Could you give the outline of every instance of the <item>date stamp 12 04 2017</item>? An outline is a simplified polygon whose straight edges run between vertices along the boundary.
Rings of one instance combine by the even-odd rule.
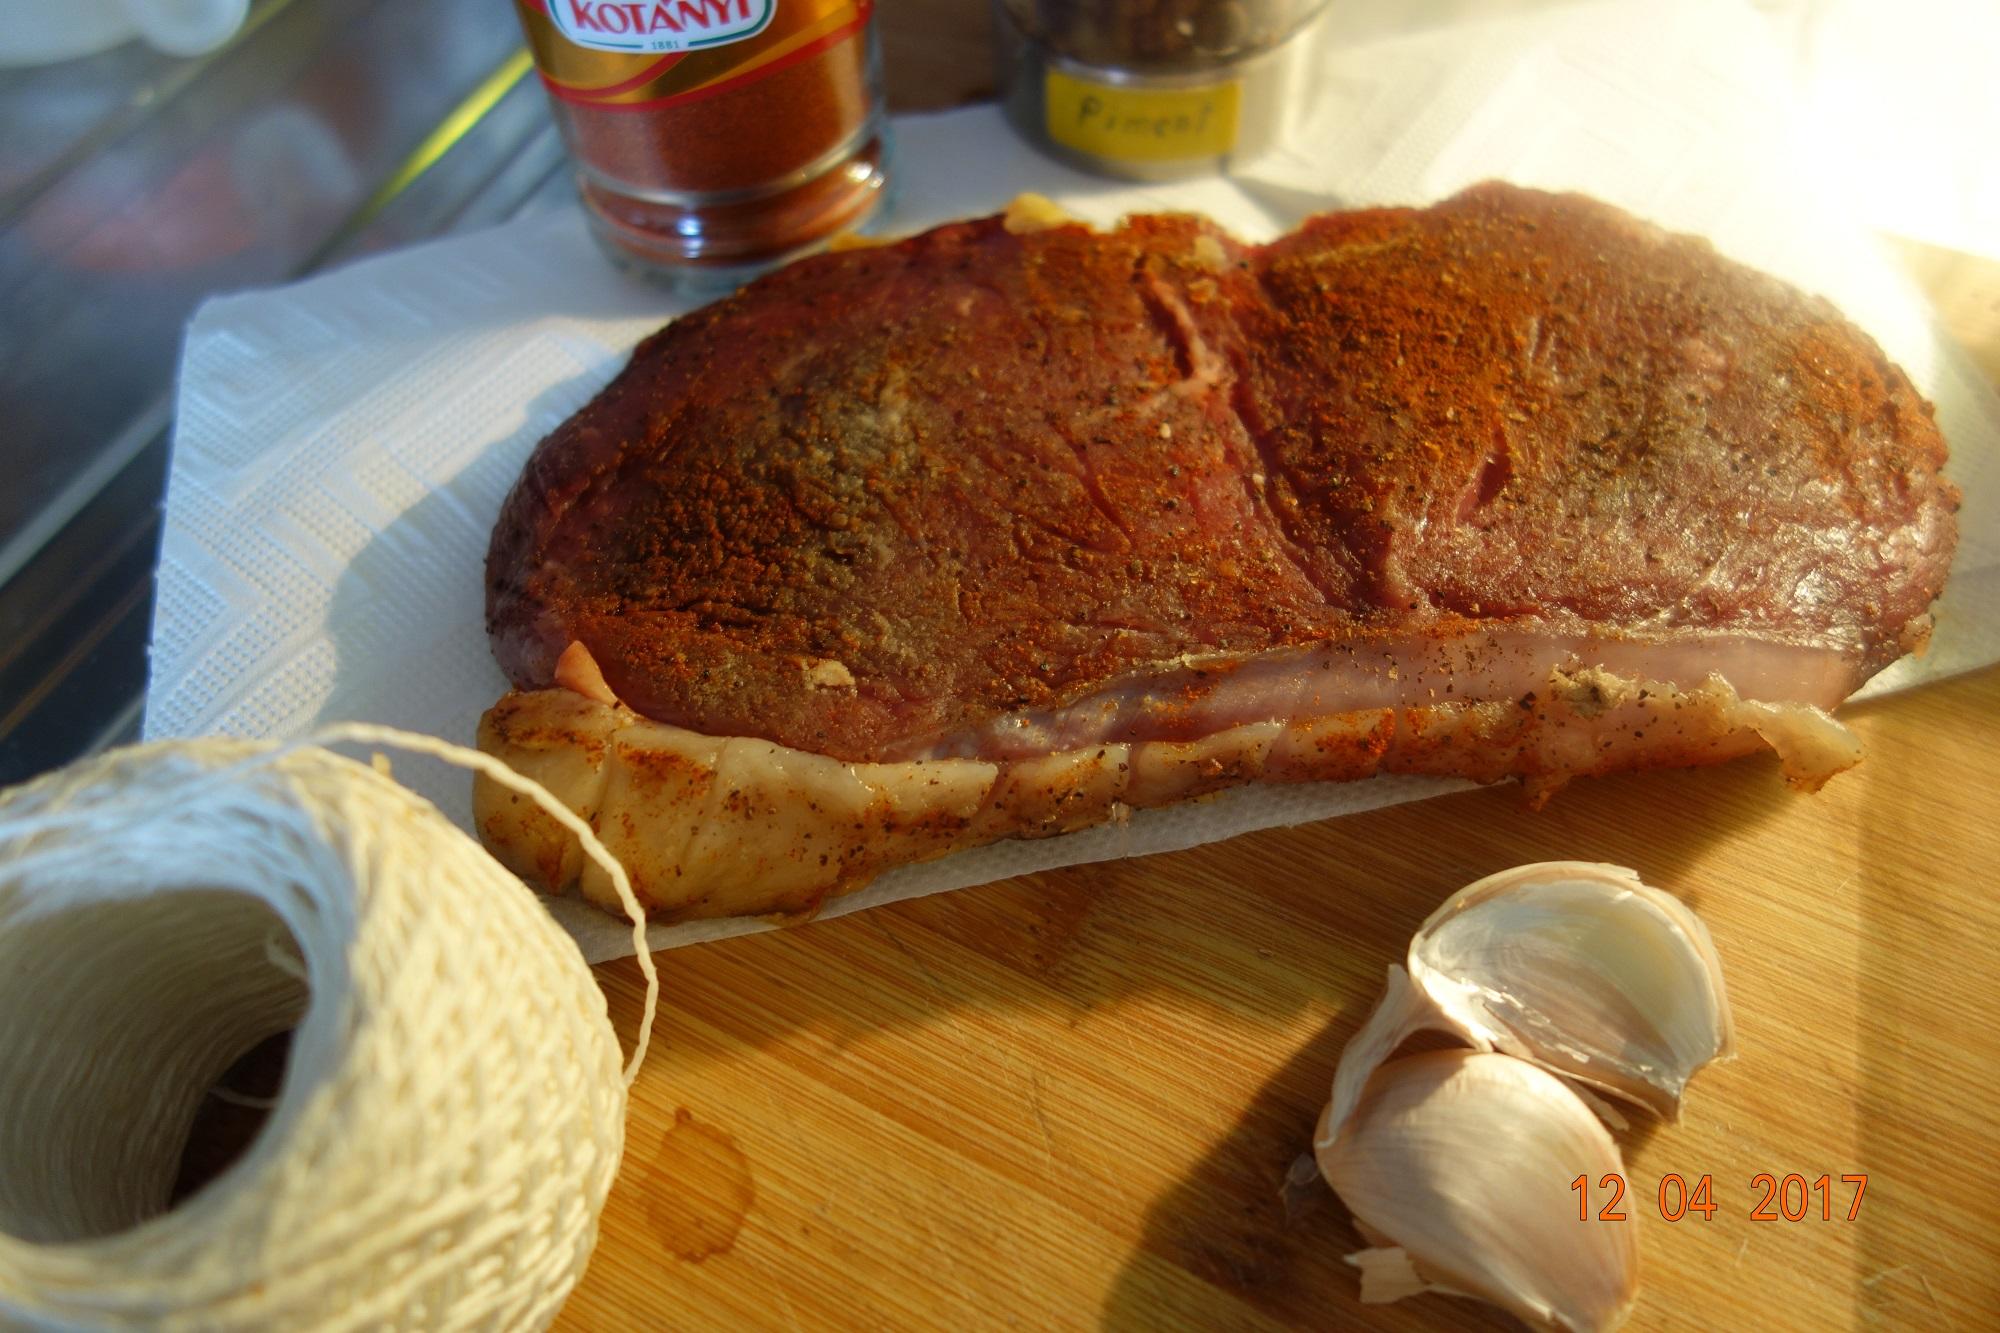
[[[1858,1219],[1867,1183],[1866,1174],[1820,1175],[1810,1178],[1803,1174],[1760,1172],[1751,1178],[1745,1199],[1749,1220],[1761,1222],[1854,1221]],[[1704,1173],[1690,1179],[1678,1172],[1662,1175],[1654,1196],[1658,1216],[1666,1221],[1711,1220],[1728,1205],[1717,1201],[1717,1188],[1711,1174]],[[1625,1221],[1633,1194],[1622,1174],[1606,1173],[1593,1182],[1587,1174],[1576,1177],[1569,1187],[1577,1194],[1579,1220]]]

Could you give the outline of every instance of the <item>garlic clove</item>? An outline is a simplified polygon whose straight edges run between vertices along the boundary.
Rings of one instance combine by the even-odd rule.
[[[1683,1089],[1701,1066],[1733,1054],[1733,1029],[1718,957],[1704,924],[1675,896],[1645,885],[1632,869],[1596,863],[1550,862],[1520,866],[1482,879],[1453,895],[1420,927],[1408,954],[1412,981],[1468,1040],[1525,1059],[1675,1120]]]
[[[1636,1295],[1638,1259],[1634,1225],[1627,1221],[1579,1220],[1574,1179],[1623,1172],[1618,1147],[1598,1119],[1563,1081],[1533,1065],[1498,1053],[1448,1049],[1393,1060],[1374,1071],[1340,1133],[1316,1135],[1316,1156],[1323,1174],[1374,1244],[1349,1259],[1363,1271],[1364,1299],[1392,1299],[1421,1290],[1449,1290],[1485,1299],[1528,1320],[1573,1330],[1612,1329],[1624,1320]]]

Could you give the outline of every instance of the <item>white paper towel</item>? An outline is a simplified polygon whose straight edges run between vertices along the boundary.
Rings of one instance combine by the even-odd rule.
[[[685,306],[621,277],[597,254],[573,208],[369,261],[287,288],[218,299],[201,308],[187,334],[159,578],[146,735],[292,735],[326,721],[363,718],[465,741],[506,683],[490,657],[482,625],[484,550],[498,506],[533,444],[589,399],[639,337]],[[1929,323],[1926,304],[1879,254],[1871,237],[1807,174],[1790,68],[1755,11],[1721,0],[1674,4],[1596,4],[1355,46],[1328,42],[1288,146],[1226,179],[1139,188],[1069,172],[1024,147],[989,108],[898,121],[896,231],[996,210],[1025,189],[1047,194],[1095,222],[1146,209],[1201,210],[1249,238],[1269,237],[1317,209],[1378,202],[1426,202],[1486,176],[1591,192],[1670,226],[1710,234],[1724,251],[1827,295],[1877,337],[1936,403],[1966,500],[1960,553],[1931,655],[1885,672],[1878,691],[2000,659],[2000,402]],[[1000,844],[887,875],[828,915],[1043,868],[1174,848],[1432,794],[1454,784],[1387,779],[1361,784],[1249,789],[1056,840]],[[553,905],[593,960],[630,952],[615,923],[576,902]],[[462,776],[414,769],[398,775],[463,823],[470,803]],[[658,947],[763,928],[756,921],[655,929]]]

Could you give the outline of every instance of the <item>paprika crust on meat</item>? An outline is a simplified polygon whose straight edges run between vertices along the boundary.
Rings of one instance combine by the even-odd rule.
[[[1113,232],[987,219],[796,263],[650,337],[618,378],[535,450],[496,524],[488,561],[488,625],[497,658],[517,687],[484,718],[481,745],[545,781],[595,825],[660,917],[808,912],[888,867],[1004,837],[1055,834],[1241,782],[1360,778],[1386,771],[1525,781],[1539,799],[1573,776],[1717,761],[1770,745],[1795,783],[1811,788],[1858,759],[1858,746],[1828,711],[1890,660],[1922,646],[1955,543],[1956,495],[1929,407],[1877,346],[1826,303],[1593,200],[1487,184],[1433,207],[1324,214],[1270,245],[1248,246],[1192,216],[1133,217]],[[549,890],[578,879],[577,849],[502,792],[481,789],[479,829],[503,859]]]

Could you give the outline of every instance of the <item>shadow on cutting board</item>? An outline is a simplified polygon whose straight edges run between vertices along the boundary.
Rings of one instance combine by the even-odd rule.
[[[1174,853],[1069,867],[881,907],[852,916],[656,954],[687,981],[668,984],[662,1003],[717,1017],[766,975],[788,994],[753,1022],[729,1023],[755,1046],[808,1026],[836,1049],[890,1025],[942,1023],[954,1010],[1021,1007],[1082,1017],[1156,991],[1173,991],[1197,1008],[1233,1017],[1291,1017],[1331,1004],[1359,1022],[1380,991],[1387,964],[1402,961],[1413,931],[1453,890],[1497,870],[1535,860],[1607,861],[1634,867],[1699,910],[1711,886],[1694,873],[1713,838],[1744,835],[1792,800],[1773,761],[1758,757],[1707,770],[1629,775],[1578,782],[1540,812],[1527,811],[1511,784],[1290,828],[1271,829]],[[637,1018],[638,969],[629,959],[599,966],[622,1036]],[[1453,811],[1454,836],[1440,840],[1435,830],[1440,810]],[[792,996],[791,971],[809,972],[803,994]]]
[[[1146,1215],[1142,1242],[1116,1280],[1101,1310],[1102,1328],[1239,1327],[1250,1310],[1275,1327],[1338,1328],[1361,1321],[1371,1328],[1434,1328],[1516,1330],[1521,1326],[1507,1315],[1466,1300],[1433,1296],[1392,1307],[1357,1305],[1358,1274],[1342,1257],[1365,1246],[1341,1204],[1317,1176],[1305,1187],[1285,1188],[1285,1166],[1309,1145],[1339,1053],[1365,1014],[1358,1008],[1327,1025],[1258,1090],[1235,1127]],[[1210,1308],[1191,1313],[1182,1272],[1200,1281]]]
[[[1694,902],[1739,886],[1703,879],[1700,863],[1714,839],[1746,836],[1791,801],[1772,762],[1755,759],[1704,772],[1644,774],[1581,784],[1535,815],[1508,788],[1471,792],[1154,857],[1072,868],[885,907],[837,921],[659,954],[664,991],[654,1056],[635,1089],[626,1163],[608,1211],[597,1271],[660,1263],[646,1201],[669,1194],[712,1201],[740,1251],[666,1273],[653,1299],[684,1299],[683,1283],[744,1283],[779,1245],[795,1264],[852,1250],[839,1216],[866,1210],[908,1230],[886,1262],[920,1273],[963,1255],[965,1295],[938,1287],[936,1318],[962,1311],[977,1326],[1036,1288],[1007,1247],[1062,1242],[1035,1230],[1091,1215],[1119,1238],[1103,1274],[1101,1320],[1107,1327],[1329,1326],[1329,1315],[1354,1310],[1355,1275],[1340,1260],[1359,1243],[1341,1207],[1322,1189],[1280,1198],[1286,1170],[1307,1147],[1341,1047],[1364,1018],[1416,927],[1453,889],[1500,868],[1537,859],[1596,859],[1628,864]],[[948,1238],[985,1215],[962,1192],[990,1186],[988,1156],[1021,1164],[1019,1231],[979,1235],[976,1255]],[[687,1118],[730,1136],[732,1180],[690,1181],[680,1148]],[[1385,1325],[1503,1327],[1472,1303],[1434,1298],[1367,1316]],[[629,960],[599,967],[622,1036],[637,1019],[638,971]],[[1190,1165],[1137,1170],[1125,1155],[1166,1140]],[[747,1218],[726,1207],[738,1167],[756,1186]],[[587,1275],[579,1309],[631,1310],[600,1296]],[[1051,1307],[1052,1325],[1074,1326],[1081,1310]],[[801,1141],[821,1160],[801,1169]]]
[[[1316,945],[1339,1011],[1258,1088],[1230,1130],[1146,1212],[1139,1244],[1103,1303],[1101,1325],[1113,1329],[1201,1326],[1344,1327],[1483,1330],[1520,1328],[1514,1319],[1474,1301],[1436,1296],[1390,1306],[1358,1306],[1358,1274],[1343,1258],[1366,1245],[1340,1203],[1315,1175],[1307,1187],[1286,1187],[1286,1169],[1310,1144],[1341,1051],[1367,1016],[1382,985],[1366,966],[1353,982],[1335,982],[1336,965],[1365,950],[1377,970],[1401,958],[1411,932],[1450,891],[1497,868],[1538,859],[1606,860],[1638,867],[1650,883],[1670,887],[1696,905],[1701,895],[1695,868],[1710,838],[1748,832],[1790,797],[1762,760],[1704,774],[1652,774],[1571,790],[1540,816],[1520,813],[1506,789],[1443,799],[1463,805],[1463,839],[1438,845],[1434,812],[1403,806],[1361,818],[1374,827],[1324,828],[1341,841],[1339,865],[1375,891],[1366,911],[1350,915],[1360,930],[1349,951]],[[1615,1135],[1629,1159],[1660,1131],[1657,1120],[1626,1107],[1631,1126]],[[1212,1308],[1190,1313],[1182,1272],[1200,1279]],[[1684,790],[1691,781],[1720,782],[1726,791],[1701,794]],[[1293,962],[1313,965],[1310,950]]]

